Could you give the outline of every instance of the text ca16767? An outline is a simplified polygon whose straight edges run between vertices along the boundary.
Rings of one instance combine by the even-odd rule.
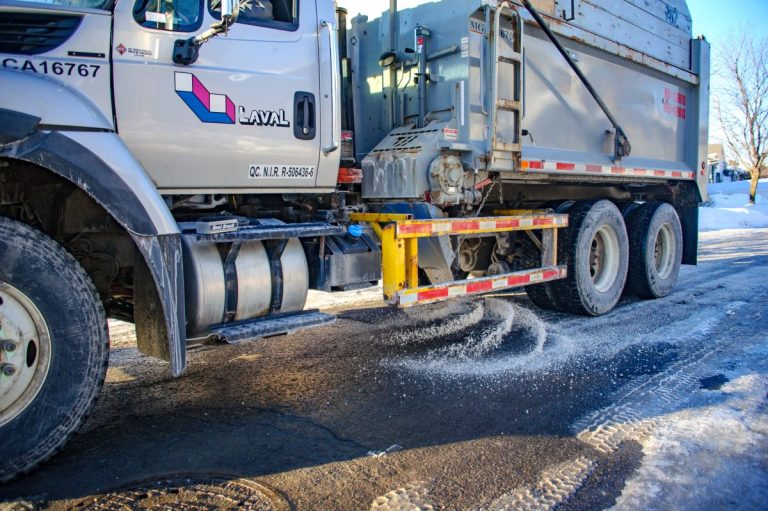
[[[66,76],[79,76],[85,78],[95,78],[100,70],[101,65],[59,61],[35,60],[11,58],[5,58],[1,60],[3,68],[11,69],[47,75]]]

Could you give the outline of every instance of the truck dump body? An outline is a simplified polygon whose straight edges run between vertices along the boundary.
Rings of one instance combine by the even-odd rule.
[[[534,1],[544,19],[610,109],[631,142],[631,155],[618,161],[613,160],[613,127],[569,65],[522,5],[501,11],[499,32],[483,3],[449,0],[425,4],[396,13],[396,71],[390,75],[378,59],[390,49],[388,12],[379,19],[354,18],[350,40],[354,61],[357,151],[359,158],[368,155],[363,164],[365,197],[383,199],[415,199],[426,191],[440,191],[429,175],[413,175],[415,185],[401,186],[403,176],[422,173],[423,165],[449,150],[459,155],[465,170],[499,172],[504,183],[531,179],[531,174],[542,180],[577,180],[583,182],[617,182],[698,181],[700,197],[706,196],[701,165],[705,161],[708,111],[708,44],[691,38],[691,21],[685,2],[591,1],[571,2]],[[430,31],[424,40],[427,70],[426,120],[424,130],[413,129],[418,123],[418,49],[413,32],[418,24]],[[453,202],[471,202],[475,197],[454,197]]]

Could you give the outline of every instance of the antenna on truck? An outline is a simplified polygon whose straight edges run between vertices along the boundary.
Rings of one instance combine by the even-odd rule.
[[[579,78],[588,91],[595,100],[611,123],[615,131],[614,150],[613,161],[617,162],[631,153],[631,145],[625,133],[617,121],[590,82],[549,28],[540,15],[532,5],[529,0],[522,0],[523,4],[533,17],[540,27],[551,41]]]

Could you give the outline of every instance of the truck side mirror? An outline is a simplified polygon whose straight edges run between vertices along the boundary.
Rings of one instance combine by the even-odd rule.
[[[200,46],[212,38],[222,33],[226,34],[229,27],[233,25],[236,21],[241,7],[241,0],[211,0],[210,4],[212,9],[220,5],[221,13],[221,20],[211,25],[209,29],[197,36],[185,39],[177,39],[174,44],[173,57],[173,63],[184,65],[189,65],[195,62],[198,56]]]

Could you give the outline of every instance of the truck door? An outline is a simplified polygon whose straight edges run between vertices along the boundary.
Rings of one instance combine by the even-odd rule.
[[[121,0],[116,7],[114,37],[114,90],[118,131],[164,193],[244,192],[250,190],[292,191],[316,186],[321,145],[320,129],[318,125],[320,88],[318,35],[320,29],[314,0],[252,0],[228,33],[214,38],[200,48],[198,59],[191,66],[175,65],[172,60],[174,43],[200,33],[219,19],[219,2],[206,0]]]

